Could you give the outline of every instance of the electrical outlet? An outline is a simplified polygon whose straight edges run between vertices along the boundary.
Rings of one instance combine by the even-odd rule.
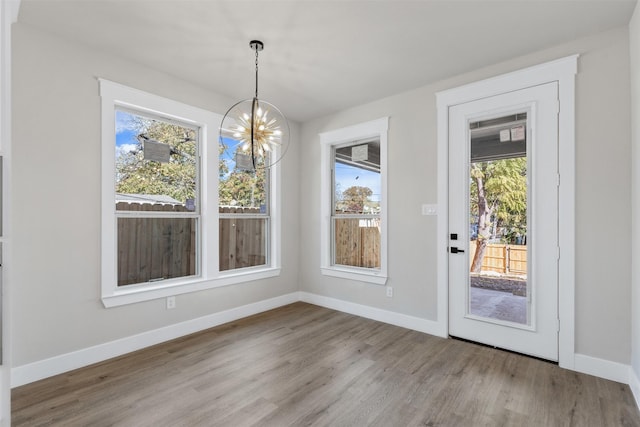
[[[174,309],[176,306],[176,300],[175,296],[168,296],[166,300],[166,308],[169,309]]]
[[[393,297],[393,288],[391,286],[387,286],[386,289],[386,296],[389,297]]]

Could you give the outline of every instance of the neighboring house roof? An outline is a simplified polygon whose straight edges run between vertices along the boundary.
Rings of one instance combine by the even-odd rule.
[[[147,204],[163,204],[182,205],[183,203],[169,196],[165,195],[132,194],[126,194],[116,193],[115,202],[123,202]]]

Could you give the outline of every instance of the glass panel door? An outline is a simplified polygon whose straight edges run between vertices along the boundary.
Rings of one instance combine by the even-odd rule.
[[[552,360],[558,360],[558,166],[557,83],[549,83],[452,106],[449,111],[448,208],[449,240],[448,274],[449,286],[449,335]]]

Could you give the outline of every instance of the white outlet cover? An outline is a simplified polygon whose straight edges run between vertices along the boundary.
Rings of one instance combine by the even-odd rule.
[[[174,309],[176,306],[176,301],[175,296],[168,296],[166,300],[166,308],[169,309]]]

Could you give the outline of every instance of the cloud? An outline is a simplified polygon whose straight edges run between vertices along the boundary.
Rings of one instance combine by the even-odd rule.
[[[141,133],[143,129],[140,120],[136,120],[136,116],[130,113],[122,111],[116,111],[116,117],[115,121],[116,129],[116,134],[127,132]]]
[[[122,144],[117,146],[116,147],[116,157],[129,152],[135,151],[139,148],[137,144]]]

